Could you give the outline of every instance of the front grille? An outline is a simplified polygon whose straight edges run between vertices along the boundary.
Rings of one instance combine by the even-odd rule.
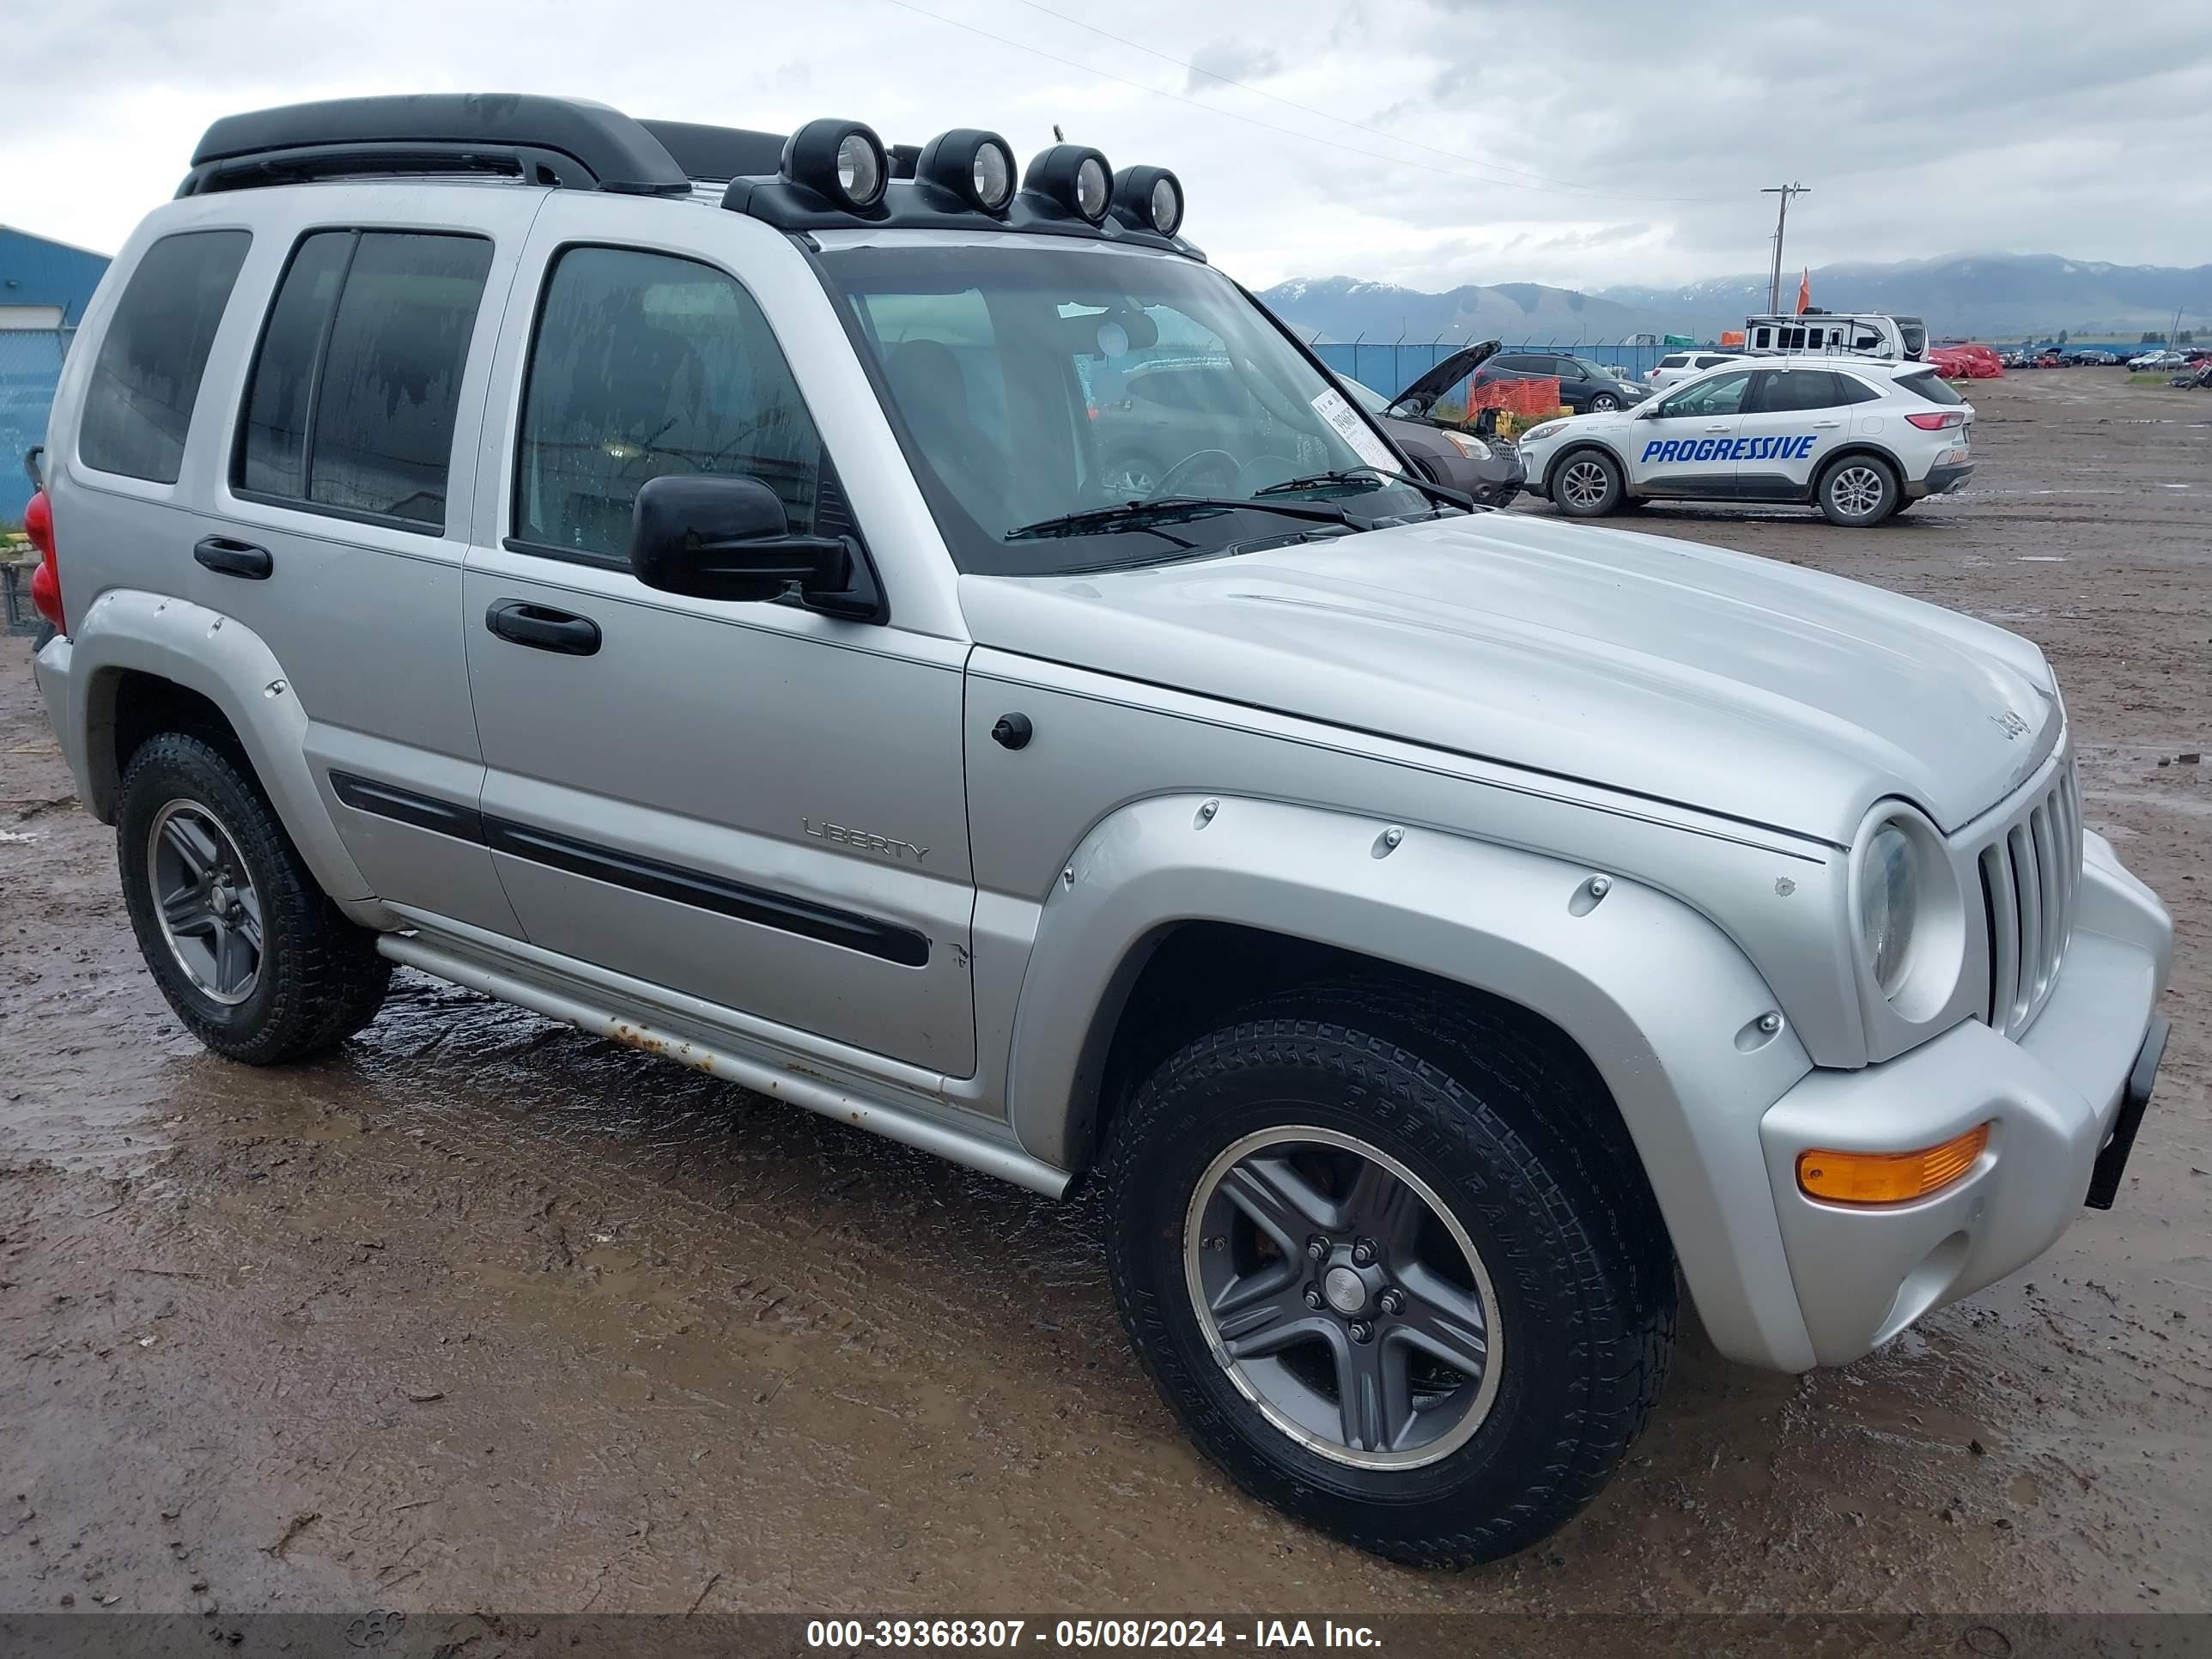
[[[2008,1037],[2017,1037],[2033,1024],[2056,982],[2072,927],[2081,870],[2081,826],[2077,786],[2070,756],[2061,767],[2056,781],[2012,815],[1980,849],[1978,859],[1990,944],[1989,1024]]]

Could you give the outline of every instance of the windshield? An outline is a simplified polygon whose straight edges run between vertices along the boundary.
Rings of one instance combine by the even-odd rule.
[[[1131,253],[1079,243],[1044,248],[994,238],[991,243],[829,246],[820,259],[933,514],[960,568],[974,574],[1039,574],[1205,556],[1431,515],[1438,510],[1420,489],[1392,481],[1404,464],[1329,377],[1220,273],[1181,257]],[[1165,497],[1183,507],[1131,508]]]
[[[1341,383],[1354,401],[1371,414],[1380,416],[1385,414],[1390,406],[1389,402],[1380,393],[1359,381],[1340,377]]]

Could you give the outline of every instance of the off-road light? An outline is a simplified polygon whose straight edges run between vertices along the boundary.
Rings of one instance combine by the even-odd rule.
[[[838,205],[854,210],[870,210],[881,200],[890,173],[886,153],[876,133],[861,123],[823,118],[809,123],[794,132],[786,144],[780,169],[786,179],[811,190]]]
[[[1798,1185],[1806,1194],[1830,1202],[1856,1205],[1894,1204],[1916,1200],[1943,1188],[1971,1170],[1988,1145],[1991,1125],[1986,1122],[1936,1146],[1904,1152],[1873,1152],[1819,1149],[1800,1152],[1796,1165]]]
[[[1024,191],[1043,198],[1060,210],[1095,225],[1105,220],[1112,201],[1112,175],[1104,156],[1098,151],[1080,145],[1060,144],[1038,154],[1030,163],[1023,179]]]
[[[964,205],[994,215],[1002,213],[1012,200],[1015,183],[1013,154],[1005,140],[994,132],[962,128],[941,134],[923,148],[915,167],[916,179],[956,196]]]
[[[1115,219],[1130,228],[1170,237],[1176,234],[1184,215],[1184,199],[1182,187],[1176,175],[1164,168],[1141,166],[1124,168],[1113,179],[1113,210]]]

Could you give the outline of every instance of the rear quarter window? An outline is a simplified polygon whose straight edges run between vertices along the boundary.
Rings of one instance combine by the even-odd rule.
[[[1659,368],[1679,368],[1686,366],[1690,360],[1686,354],[1677,353],[1665,356],[1660,361]]]
[[[252,237],[244,230],[184,232],[155,241],[142,257],[110,319],[94,368],[78,434],[78,458],[90,469],[172,485],[179,475],[190,422],[209,353]]]
[[[1893,383],[1898,387],[1929,403],[1949,406],[1961,405],[1966,401],[1959,392],[1931,370],[1897,377]]]

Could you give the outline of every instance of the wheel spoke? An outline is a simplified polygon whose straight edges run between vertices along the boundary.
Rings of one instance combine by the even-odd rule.
[[[1345,1443],[1355,1449],[1374,1452],[1394,1449],[1413,1418],[1409,1367],[1399,1345],[1379,1341],[1362,1343],[1346,1340],[1336,1354],[1342,1433]]]
[[[1341,1224],[1389,1246],[1410,1247],[1426,1206],[1413,1189],[1380,1164],[1365,1160],[1340,1206]]]
[[[1326,1339],[1332,1329],[1328,1317],[1308,1308],[1294,1289],[1286,1287],[1270,1296],[1248,1303],[1237,1312],[1218,1318],[1217,1326],[1224,1347],[1233,1358],[1242,1360],[1266,1356],[1298,1341]]]
[[[262,949],[263,935],[258,895],[249,887],[237,890],[238,907],[234,925],[252,950],[257,961]]]
[[[1285,1257],[1295,1258],[1303,1253],[1308,1236],[1326,1228],[1332,1218],[1332,1206],[1285,1159],[1253,1156],[1235,1165],[1221,1179],[1219,1192],[1273,1238]]]
[[[1209,1304],[1218,1321],[1225,1322],[1229,1316],[1257,1303],[1297,1287],[1303,1256],[1285,1256],[1255,1272],[1240,1274],[1228,1281]]]
[[[216,919],[208,907],[204,897],[196,887],[186,886],[162,899],[161,908],[163,919],[172,934],[185,937],[211,933],[216,926]]]
[[[219,847],[205,828],[180,811],[168,818],[161,831],[162,840],[182,861],[187,872],[195,878],[204,878],[217,866],[221,856]]]
[[[216,935],[215,953],[216,990],[225,996],[235,994],[252,975],[254,962],[239,928],[228,923],[219,923]]]
[[[1391,1346],[1405,1343],[1418,1346],[1472,1378],[1480,1376],[1487,1363],[1486,1323],[1479,1300],[1425,1267],[1415,1265],[1397,1276],[1407,1303],[1393,1320]]]

